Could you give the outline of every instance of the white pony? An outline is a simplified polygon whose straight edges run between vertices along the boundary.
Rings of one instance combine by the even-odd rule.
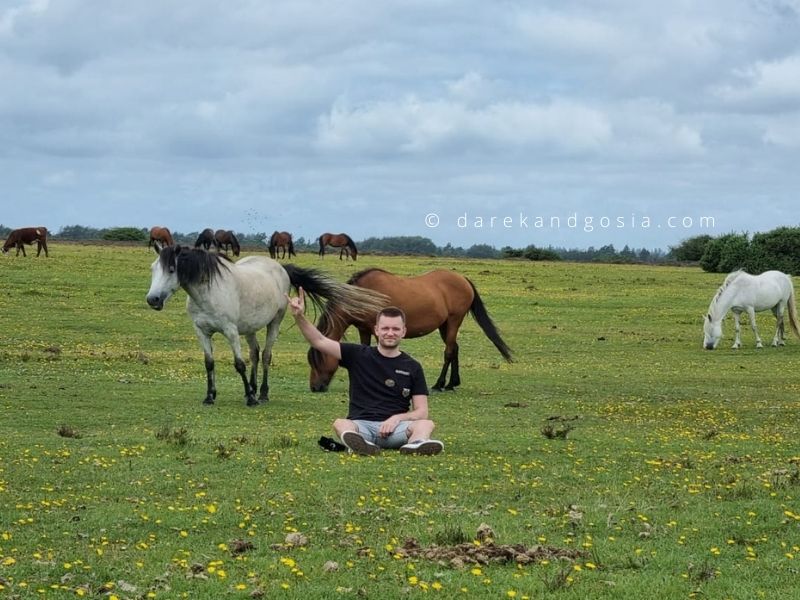
[[[303,287],[305,292],[319,308],[323,309],[321,299],[334,299],[337,303],[359,313],[372,314],[386,306],[386,297],[381,294],[339,282],[315,269],[305,269],[289,264],[285,266],[264,256],[248,256],[233,264],[225,255],[179,246],[165,246],[151,266],[152,280],[146,299],[152,309],[161,310],[169,297],[181,286],[188,294],[187,309],[204,352],[208,391],[203,404],[213,404],[217,396],[211,335],[220,331],[228,341],[234,354],[234,365],[244,384],[245,396],[248,407],[268,400],[268,370],[273,346],[286,310],[289,287]],[[264,351],[260,357],[264,372],[258,399],[256,399],[257,377],[260,350],[256,335],[264,327],[267,331]],[[248,381],[239,335],[245,335],[250,351],[251,371]]]
[[[795,304],[793,286],[790,276],[780,271],[770,271],[754,276],[739,270],[728,275],[712,300],[704,320],[704,348],[709,350],[716,349],[722,335],[722,320],[729,310],[733,312],[736,332],[733,349],[741,348],[740,331],[740,316],[742,312],[747,312],[752,329],[755,335],[757,348],[764,347],[756,326],[755,312],[771,309],[777,320],[776,332],[772,342],[772,346],[784,345],[784,311],[788,309],[789,322],[794,333],[800,338],[800,328]]]

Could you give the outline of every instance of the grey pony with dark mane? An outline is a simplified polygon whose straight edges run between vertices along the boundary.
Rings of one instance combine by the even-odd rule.
[[[230,345],[234,356],[234,367],[241,377],[248,407],[269,400],[268,373],[272,352],[287,305],[287,295],[292,287],[302,287],[318,310],[323,311],[327,302],[334,298],[338,304],[358,314],[369,315],[387,304],[385,297],[381,294],[339,282],[318,270],[303,268],[291,264],[283,265],[265,256],[248,256],[235,263],[220,254],[175,245],[164,248],[151,266],[152,280],[146,299],[151,308],[160,311],[174,292],[181,287],[188,293],[187,308],[204,353],[207,378],[207,390],[204,404],[213,404],[216,398],[215,367],[211,338],[214,333],[222,333]],[[249,379],[241,348],[240,335],[244,336],[248,344],[251,367]],[[257,339],[257,333],[266,327],[266,336],[263,353]],[[263,369],[262,383],[258,389],[258,365],[260,361]]]

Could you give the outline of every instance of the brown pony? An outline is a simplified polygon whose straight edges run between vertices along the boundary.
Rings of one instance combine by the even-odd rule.
[[[11,231],[2,248],[2,251],[5,255],[11,248],[16,247],[16,257],[22,251],[23,256],[26,256],[24,244],[32,245],[35,241],[37,244],[37,258],[44,248],[46,257],[49,257],[47,245],[47,238],[48,232],[45,227],[28,227],[16,229]]]
[[[163,248],[169,246],[173,246],[174,244],[173,238],[170,231],[167,227],[155,226],[151,228],[148,248],[154,247],[156,252],[160,253]]]
[[[347,283],[382,293],[389,298],[389,303],[402,309],[406,314],[407,338],[422,337],[437,329],[445,344],[444,364],[433,389],[438,390],[446,389],[451,390],[460,384],[459,362],[457,338],[458,331],[466,314],[470,312],[485,334],[508,362],[512,362],[511,350],[502,339],[487,311],[473,283],[453,270],[435,270],[416,277],[402,277],[377,268],[357,272]],[[336,340],[340,340],[349,325],[353,325],[359,330],[361,344],[369,344],[374,328],[377,312],[367,318],[350,315],[334,302],[329,302],[318,321],[318,329],[326,336]],[[311,367],[309,384],[312,391],[326,391],[339,362],[311,348],[308,353],[308,361]],[[445,384],[448,367],[451,371],[449,383]]]
[[[215,243],[219,251],[220,250],[224,250],[226,254],[229,249],[232,249],[234,256],[240,256],[240,245],[238,240],[232,230],[222,230],[220,229],[215,232],[214,237]]]
[[[209,250],[212,245],[218,250],[218,247],[215,238],[215,234],[214,230],[210,228],[206,228],[199,234],[194,246],[196,249],[202,246],[205,250]]]
[[[275,231],[270,238],[269,245],[269,254],[273,259],[277,259],[278,249],[282,250],[282,259],[286,257],[287,249],[290,258],[293,256],[297,256],[295,252],[291,233],[285,231],[281,232]]]
[[[326,246],[339,247],[340,251],[339,259],[342,260],[343,253],[348,257],[352,257],[353,261],[356,261],[358,252],[357,248],[350,236],[344,233],[337,234],[325,233],[318,238],[319,244],[319,256],[324,257]]]

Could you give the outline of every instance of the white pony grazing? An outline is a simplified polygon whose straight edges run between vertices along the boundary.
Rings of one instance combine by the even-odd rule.
[[[722,320],[729,310],[733,312],[736,332],[733,349],[741,348],[740,331],[740,316],[742,312],[747,312],[752,329],[755,335],[757,348],[764,347],[756,326],[755,312],[771,309],[777,320],[776,332],[772,342],[772,347],[784,345],[784,311],[788,309],[789,322],[794,333],[800,338],[800,328],[795,304],[793,286],[790,276],[780,271],[769,271],[755,276],[739,270],[728,275],[711,302],[707,314],[704,319],[704,348],[709,350],[716,349],[722,335]]]

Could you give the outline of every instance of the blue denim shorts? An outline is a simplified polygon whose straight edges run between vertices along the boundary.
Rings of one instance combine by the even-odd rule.
[[[408,429],[410,421],[401,421],[391,435],[385,438],[379,436],[379,431],[382,421],[351,420],[358,428],[358,432],[367,440],[383,448],[396,449],[407,443],[409,434]]]

